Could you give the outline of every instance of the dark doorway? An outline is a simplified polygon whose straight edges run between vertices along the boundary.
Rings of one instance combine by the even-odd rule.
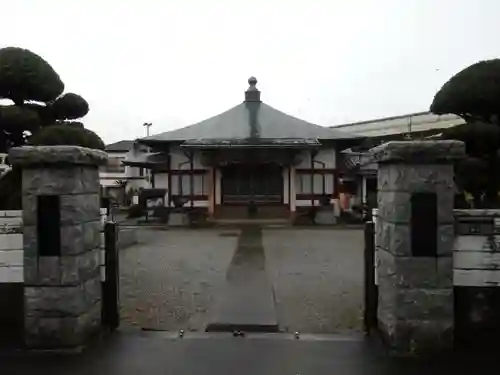
[[[243,164],[235,164],[222,168],[222,204],[243,204],[251,202],[258,204],[283,204],[283,182],[282,169],[280,166],[270,163],[264,164],[255,164],[251,165]]]

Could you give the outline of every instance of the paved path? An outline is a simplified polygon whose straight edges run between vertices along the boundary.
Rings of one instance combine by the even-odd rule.
[[[215,313],[206,329],[207,332],[232,332],[236,331],[253,332],[278,332],[278,325],[275,307],[273,288],[267,277],[264,251],[262,243],[262,229],[255,225],[246,225],[241,227],[241,233],[238,240],[238,245],[226,275],[226,283],[219,296]]]
[[[142,328],[164,330],[183,330],[203,331],[207,323],[210,308],[212,307],[216,296],[224,282],[226,271],[231,260],[236,246],[238,232],[232,231],[233,237],[222,236],[220,231],[179,231],[138,230],[140,244],[126,249],[121,253],[120,264],[120,297],[122,325]]]
[[[348,330],[361,330],[363,310],[363,232],[359,230],[276,230],[264,231],[263,240],[268,271],[275,288],[275,294],[280,327],[290,332],[296,331],[314,333],[336,333]]]
[[[180,330],[203,331],[213,316],[215,306],[224,292],[226,278],[233,275],[236,268],[229,266],[235,257],[240,230],[234,229],[186,230],[185,229],[164,231],[140,229],[139,233],[141,244],[124,250],[121,254],[121,300],[123,325],[160,330]],[[265,256],[258,256],[274,289],[279,328],[292,332],[334,333],[361,328],[363,280],[362,270],[363,236],[361,230],[297,229],[263,229],[262,242]]]

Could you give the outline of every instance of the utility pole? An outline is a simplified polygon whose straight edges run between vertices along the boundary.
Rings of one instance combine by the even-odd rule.
[[[153,124],[149,122],[149,123],[147,122],[142,125],[145,127],[146,127],[146,132],[148,138],[150,134],[150,128],[152,125]]]
[[[150,135],[150,128],[152,125],[152,123],[150,122],[146,122],[142,125],[146,128],[146,136],[149,137]],[[149,169],[148,168],[146,173],[147,175],[147,180],[149,184],[151,184],[152,178],[151,170]],[[150,152],[150,148],[148,146],[147,151]]]

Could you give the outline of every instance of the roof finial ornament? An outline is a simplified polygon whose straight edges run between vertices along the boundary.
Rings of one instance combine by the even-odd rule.
[[[251,76],[248,80],[249,85],[250,85],[246,92],[245,93],[245,102],[260,102],[260,91],[256,88],[257,80],[254,76]]]
[[[251,76],[248,80],[249,86],[250,84],[249,91],[250,89],[252,90],[256,90],[256,85],[258,81],[257,80],[254,76]]]

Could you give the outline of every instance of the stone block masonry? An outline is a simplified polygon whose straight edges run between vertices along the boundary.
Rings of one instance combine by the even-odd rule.
[[[451,348],[453,344],[453,264],[452,251],[454,236],[454,218],[453,214],[454,188],[453,162],[464,156],[464,143],[453,141],[409,141],[405,142],[390,142],[372,149],[373,158],[378,162],[378,209],[376,231],[377,275],[379,290],[378,315],[379,327],[388,344],[398,352],[411,353],[434,352]]]
[[[25,339],[28,347],[65,348],[83,345],[100,327],[101,301],[100,266],[100,233],[101,227],[98,167],[108,158],[104,152],[73,146],[29,146],[11,149],[8,159],[15,165],[22,167],[23,190],[24,260]]]

